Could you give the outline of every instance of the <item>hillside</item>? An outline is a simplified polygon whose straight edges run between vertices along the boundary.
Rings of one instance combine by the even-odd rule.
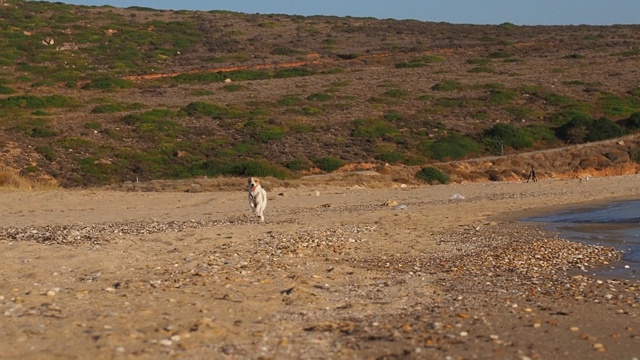
[[[413,180],[413,172],[427,165],[435,166],[456,181],[520,179],[534,165],[542,177],[637,172],[640,159],[637,131],[640,126],[639,26],[564,26],[466,25],[377,19],[244,14],[224,12],[161,11],[143,8],[92,7],[9,0],[0,8],[2,49],[0,65],[0,166],[28,176],[51,179],[67,187],[118,184],[123,182],[254,174],[286,179],[302,174],[332,172],[346,164],[348,169],[380,168],[389,162],[390,179]]]

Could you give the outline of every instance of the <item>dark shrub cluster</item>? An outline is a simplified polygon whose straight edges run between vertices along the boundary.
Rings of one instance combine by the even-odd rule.
[[[430,184],[438,183],[442,184],[446,184],[450,182],[450,177],[434,167],[429,166],[423,168],[416,173],[415,176],[417,179],[421,180]]]

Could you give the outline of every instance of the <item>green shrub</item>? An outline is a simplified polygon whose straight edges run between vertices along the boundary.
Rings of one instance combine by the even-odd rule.
[[[506,30],[510,30],[517,29],[518,26],[512,23],[508,22],[503,22],[505,23],[502,23],[497,26],[499,29]]]
[[[389,151],[391,152],[386,152],[382,153],[377,156],[377,159],[386,163],[395,164],[393,163],[398,163],[403,160],[404,156],[401,153],[393,151]]]
[[[560,126],[567,123],[577,117],[581,117],[588,118],[591,116],[586,112],[575,109],[564,109],[549,115],[548,120],[551,124],[556,126]]]
[[[429,147],[429,154],[433,159],[440,160],[448,159],[453,160],[461,159],[473,155],[481,153],[481,146],[472,138],[458,134],[451,134],[432,143]]]
[[[562,57],[564,58],[562,59],[582,59],[586,57],[586,56],[581,54],[575,53],[570,54]]]
[[[138,114],[129,114],[121,119],[122,122],[135,128],[135,132],[141,136],[147,138],[155,138],[159,136],[166,137],[175,137],[179,133],[183,131],[184,127],[175,121],[171,119],[175,116],[174,112],[168,109],[151,109],[153,110]]]
[[[395,135],[399,134],[399,130],[391,124],[383,120],[375,119],[367,119],[363,118],[353,121],[354,128],[350,134],[354,137],[372,139],[372,138],[391,139],[395,137]]]
[[[306,99],[310,101],[318,101],[322,102],[331,100],[332,98],[332,96],[328,94],[324,93],[314,93],[314,94],[307,96],[307,98]]]
[[[223,118],[228,115],[229,111],[224,107],[214,104],[207,103],[201,102],[192,102],[187,105],[180,110],[180,112],[188,115],[189,116],[204,116],[218,118]]]
[[[37,119],[33,118],[12,128],[14,131],[22,133],[30,137],[35,138],[42,138],[53,137],[58,135],[58,131],[52,128],[48,120],[42,119]]]
[[[76,99],[59,95],[40,96],[26,95],[22,95],[20,96],[14,96],[2,99],[0,99],[0,108],[16,108],[31,109],[54,108],[66,108],[75,106],[79,103]]]
[[[102,126],[101,123],[93,121],[94,122],[88,122],[84,124],[84,128],[87,129],[96,130],[101,129]]]
[[[288,161],[283,165],[287,168],[292,171],[308,171],[312,168],[313,164],[312,162],[307,159],[296,159]]]
[[[569,96],[550,92],[543,94],[542,98],[550,104],[556,106],[569,106],[577,104],[576,100]]]
[[[528,132],[511,124],[499,123],[488,129],[483,132],[486,144],[495,151],[500,149],[500,144],[510,147],[517,150],[528,148],[533,146],[533,142],[529,136]]]
[[[230,167],[230,171],[229,175],[246,177],[251,176],[266,177],[271,176],[280,179],[286,179],[296,177],[291,172],[291,171],[279,165],[271,163],[266,160],[243,160],[245,161],[233,162]]]
[[[498,51],[490,54],[489,53],[489,58],[496,59],[504,59],[508,58],[512,56],[513,55],[505,51]]]
[[[637,112],[633,114],[625,121],[624,122],[625,126],[628,130],[635,131],[640,129],[640,112]]]
[[[39,109],[32,112],[32,115],[37,116],[50,116],[51,114],[45,111]]]
[[[439,98],[435,101],[434,105],[439,107],[448,108],[457,108],[461,107],[464,103],[462,99],[454,98]]]
[[[594,120],[589,128],[589,134],[587,140],[591,142],[604,140],[619,137],[625,135],[625,131],[618,125],[613,122],[609,119],[605,117],[601,117]]]
[[[408,97],[410,93],[406,90],[398,89],[390,89],[383,93],[382,95],[386,97],[397,99],[403,99]]]
[[[172,176],[179,178],[184,178],[207,175],[212,177],[219,176],[235,176],[246,177],[250,176],[267,177],[271,176],[280,179],[288,179],[296,177],[289,169],[276,164],[271,163],[266,160],[242,160],[238,161],[230,160],[211,159],[185,168],[175,170]]]
[[[425,182],[431,185],[435,183],[446,184],[450,182],[450,177],[434,167],[429,166],[421,169],[415,175],[416,178]]]
[[[472,59],[467,59],[466,63],[473,65],[484,66],[488,66],[492,61],[491,59],[481,58],[470,58]]]
[[[533,142],[541,142],[545,143],[548,147],[552,147],[556,145],[559,139],[557,138],[554,130],[545,124],[535,124],[528,126],[521,130],[527,132],[528,136]]]
[[[275,77],[273,78],[283,78],[300,77],[313,75],[314,73],[313,71],[303,68],[285,68],[287,69],[282,69],[275,72],[273,76]]]
[[[479,67],[475,67],[469,70],[470,73],[494,73],[495,71],[494,69],[488,66],[477,66]]]
[[[459,82],[451,80],[445,80],[447,81],[442,81],[432,86],[431,89],[435,91],[454,91],[461,90],[463,86]]]
[[[268,126],[268,127],[256,129],[253,133],[253,137],[260,142],[265,143],[281,140],[285,135],[285,131],[283,128],[276,126]]]
[[[634,148],[636,149],[632,149],[630,153],[630,157],[634,162],[639,163],[640,163],[640,148]]]
[[[51,162],[57,159],[57,155],[55,150],[53,147],[46,145],[42,145],[44,146],[39,146],[35,148],[35,151],[42,155],[47,161]]]
[[[68,137],[60,140],[59,143],[62,148],[66,150],[83,151],[87,151],[92,149],[96,147],[97,145],[89,140],[84,138],[74,137]]]
[[[488,102],[493,105],[499,105],[506,104],[510,102],[519,96],[520,94],[512,90],[502,89],[495,89],[490,91],[488,98]]]
[[[305,133],[310,133],[314,131],[314,127],[312,124],[304,123],[294,123],[289,126],[289,130],[294,133],[302,134]]]
[[[343,160],[333,157],[322,157],[324,158],[316,159],[314,162],[315,165],[323,171],[326,172],[332,172],[340,168],[346,164]]]
[[[109,104],[105,104],[96,106],[92,109],[91,113],[96,114],[102,114],[122,112],[127,111],[143,109],[144,105],[140,103],[125,104],[123,103],[113,103]]]
[[[223,90],[227,91],[228,92],[237,92],[243,90],[245,87],[243,85],[237,84],[230,84],[223,86]]]
[[[602,109],[603,113],[609,116],[628,116],[633,113],[640,111],[640,98],[634,97],[621,97],[609,94],[604,96],[600,99],[600,106]]]
[[[390,122],[397,121],[403,119],[403,116],[399,111],[395,110],[389,110],[383,117],[383,119],[386,121],[392,121]]]
[[[4,85],[0,85],[0,94],[5,95],[13,94],[17,92],[17,91],[12,88],[8,87]]]
[[[305,102],[300,98],[295,96],[287,96],[277,101],[277,104],[281,106],[296,106],[300,105]]]
[[[557,137],[569,143],[578,143],[598,141],[618,137],[624,135],[624,129],[607,118],[592,119],[592,118],[584,116],[576,116],[568,122],[562,125],[556,129]]]

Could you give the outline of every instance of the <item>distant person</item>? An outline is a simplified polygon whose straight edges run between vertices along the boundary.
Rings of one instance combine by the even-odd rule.
[[[531,171],[529,173],[527,177],[527,182],[531,181],[530,180],[534,182],[537,182],[537,176],[533,164],[531,167]]]

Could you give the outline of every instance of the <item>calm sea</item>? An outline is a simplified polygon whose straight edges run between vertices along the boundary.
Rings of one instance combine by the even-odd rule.
[[[591,206],[578,207],[543,216],[523,219],[528,221],[545,223],[545,228],[558,232],[561,237],[568,240],[616,248],[622,251],[622,261],[610,265],[606,268],[593,271],[593,273],[609,277],[620,277],[636,279],[640,279],[640,200],[629,200]]]

